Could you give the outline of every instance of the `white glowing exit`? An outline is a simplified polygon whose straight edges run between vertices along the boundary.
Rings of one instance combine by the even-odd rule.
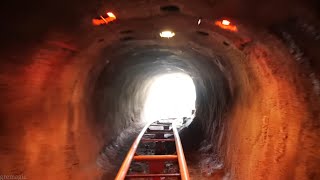
[[[191,117],[192,113],[192,110],[195,110],[195,106],[196,94],[195,87],[193,81],[189,75],[181,73],[174,73],[162,75],[156,78],[151,85],[147,96],[144,108],[144,117],[146,121],[151,121],[155,120],[173,118],[177,118],[181,119],[184,117]]]

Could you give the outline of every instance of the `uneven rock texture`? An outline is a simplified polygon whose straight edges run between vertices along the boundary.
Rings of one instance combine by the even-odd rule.
[[[208,0],[198,1],[146,1],[70,2],[61,7],[53,3],[38,2],[17,6],[13,3],[9,4],[4,16],[10,14],[10,7],[16,7],[17,14],[6,20],[1,48],[0,75],[0,165],[0,175],[23,174],[29,179],[112,179],[134,137],[141,126],[141,113],[148,88],[155,77],[163,73],[184,72],[192,76],[197,92],[197,110],[195,119],[189,127],[180,132],[192,179],[319,179],[320,130],[319,35],[319,21],[314,1],[268,1],[230,0],[221,2]],[[107,9],[112,10],[119,18],[115,23],[105,26],[95,27],[91,25],[91,18]],[[238,33],[221,29],[213,24],[221,17],[226,17],[237,25]],[[158,35],[165,27],[174,30],[177,35],[172,39],[161,39]],[[160,11],[162,6],[173,4],[180,8],[179,12]],[[203,18],[201,25],[197,25],[198,16]],[[24,22],[19,20],[24,15]]]

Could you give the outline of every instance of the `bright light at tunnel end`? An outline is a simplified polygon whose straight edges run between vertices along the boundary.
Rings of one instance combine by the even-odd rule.
[[[196,93],[195,88],[193,81],[189,75],[181,73],[173,73],[169,74],[161,75],[159,77],[155,77],[149,89],[144,106],[144,121],[152,121],[164,119],[174,119],[177,121],[182,121],[183,117],[190,118],[195,110]]]
[[[166,31],[162,31],[160,34],[160,37],[165,38],[171,38],[175,36],[175,33],[171,31],[167,30]]]

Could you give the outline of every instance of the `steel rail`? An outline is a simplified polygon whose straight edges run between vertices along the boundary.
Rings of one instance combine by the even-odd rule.
[[[121,166],[116,177],[115,176],[115,180],[124,180],[127,174],[127,172],[130,166],[132,160],[134,156],[140,142],[140,141],[148,127],[155,122],[151,122],[146,125],[145,126],[135,140],[130,149]]]
[[[180,177],[180,174],[176,173],[177,174],[131,174],[127,175],[127,178],[135,178],[150,177]]]
[[[168,139],[170,138],[164,139],[148,139],[144,138],[146,139],[142,138],[141,141],[142,142],[173,142],[176,140],[174,139],[170,139],[172,138]]]
[[[138,161],[161,161],[168,160],[166,161],[172,160],[176,160],[178,159],[177,155],[137,155],[139,156],[135,156],[134,155],[133,160]]]
[[[172,123],[172,134],[173,132],[175,142],[177,155],[136,155],[136,151],[139,145],[141,140],[145,140],[147,139],[142,139],[143,135],[145,135],[145,133],[150,125],[154,123],[155,122],[150,122],[143,128],[137,137],[132,145],[121,166],[116,177],[115,176],[115,180],[123,180],[126,178],[148,177],[168,177],[171,175],[169,174],[166,175],[162,174],[127,174],[128,170],[130,167],[132,160],[141,161],[153,161],[174,160],[178,160],[179,167],[180,171],[180,174],[174,174],[174,176],[181,176],[181,180],[190,180],[189,174],[181,142],[178,131],[174,123]],[[163,139],[153,139],[157,141],[159,140],[162,141]],[[156,131],[152,132],[152,130],[150,133],[158,132]],[[166,138],[165,141],[170,140]]]
[[[179,166],[181,177],[182,180],[190,180],[189,174],[185,158],[182,146],[180,139],[179,134],[176,127],[174,123],[172,123],[172,128],[175,140],[176,149],[177,153]]]

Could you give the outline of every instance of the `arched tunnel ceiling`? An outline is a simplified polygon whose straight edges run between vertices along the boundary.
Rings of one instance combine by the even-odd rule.
[[[0,175],[22,175],[29,179],[112,179],[127,150],[140,127],[140,115],[148,86],[156,75],[169,72],[185,72],[191,76],[196,86],[197,96],[197,111],[195,119],[189,127],[180,133],[193,179],[320,179],[319,114],[320,99],[319,8],[317,1],[279,1],[227,0],[223,1],[207,0],[138,0],[84,1],[38,1],[6,2],[1,12],[4,26],[1,34],[2,44],[0,68],[0,98],[5,102],[0,105]],[[117,20],[107,25],[93,26],[90,20],[110,10],[117,16]],[[215,25],[215,21],[227,18],[237,26],[238,32],[226,31]],[[159,33],[165,29],[173,30],[177,35],[171,39],[160,38]],[[201,25],[196,23],[201,17]]]

